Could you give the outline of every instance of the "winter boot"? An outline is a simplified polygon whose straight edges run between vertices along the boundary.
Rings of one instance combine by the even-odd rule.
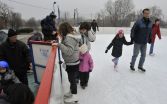
[[[130,66],[130,68],[132,71],[136,71],[135,70],[134,66]]]
[[[143,72],[147,72],[146,71],[144,68],[140,67],[138,67],[139,70]]]

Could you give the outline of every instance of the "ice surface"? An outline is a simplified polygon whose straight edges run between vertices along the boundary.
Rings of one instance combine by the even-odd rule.
[[[93,71],[90,76],[90,79],[88,87],[84,90],[81,89],[79,85],[78,86],[78,95],[80,104],[167,104],[167,45],[167,37],[162,37],[162,40],[160,41],[157,39],[155,46],[155,56],[153,57],[149,56],[147,51],[146,63],[145,61],[144,69],[145,67],[147,71],[146,73],[142,73],[138,71],[132,72],[129,70],[130,62],[132,55],[133,49],[133,45],[129,46],[124,46],[123,50],[123,54],[119,61],[118,72],[115,72],[113,66],[111,53],[112,49],[106,54],[104,53],[107,46],[111,41],[113,39],[114,35],[97,34],[97,40],[93,43],[92,44],[92,48],[91,53],[94,60],[95,66],[94,70]],[[55,76],[53,85],[50,104],[63,104],[58,101],[57,96],[59,95],[55,93],[61,91],[61,87],[54,87],[61,83],[59,82],[54,82],[60,80],[58,77],[58,73],[57,76]],[[63,93],[65,93],[69,91],[69,85],[66,72],[63,69]],[[139,56],[135,67],[137,71],[137,67],[139,58]],[[129,41],[129,35],[126,35],[127,40]],[[150,47],[148,44],[148,51]],[[61,97],[59,100],[62,100]]]

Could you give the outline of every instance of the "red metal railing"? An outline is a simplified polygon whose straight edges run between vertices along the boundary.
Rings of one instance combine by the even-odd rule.
[[[48,104],[50,96],[52,84],[53,75],[54,71],[55,63],[57,48],[56,46],[53,46],[51,52],[47,63],[45,72],[44,72],[40,86],[36,97],[35,102],[34,104]]]

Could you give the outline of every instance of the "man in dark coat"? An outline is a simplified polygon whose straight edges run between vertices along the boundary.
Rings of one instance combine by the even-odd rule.
[[[99,31],[98,25],[96,21],[97,20],[93,20],[91,24],[91,27],[95,33],[97,29]]]
[[[146,71],[143,67],[145,61],[147,46],[147,44],[151,39],[152,23],[149,18],[150,18],[150,10],[148,9],[144,9],[143,12],[143,18],[137,21],[134,25],[131,31],[131,39],[134,40],[134,47],[132,59],[130,65],[130,69],[133,71],[135,71],[135,68],[134,68],[137,56],[138,56],[139,52],[141,52],[141,57],[139,62],[138,69],[144,72]]]
[[[52,12],[51,14],[41,21],[42,32],[44,35],[44,40],[46,41],[55,40],[56,38],[56,30],[57,32],[56,25],[56,21],[55,23],[56,19],[57,16]]]
[[[14,70],[15,73],[19,80],[24,84],[28,85],[27,71],[31,66],[32,65],[31,62],[31,57],[30,57],[28,48],[25,43],[21,42],[22,41],[17,40],[17,35],[16,31],[12,30],[14,29],[9,29],[8,34],[8,39],[4,43],[0,45],[0,60],[6,60],[8,62],[11,69]]]

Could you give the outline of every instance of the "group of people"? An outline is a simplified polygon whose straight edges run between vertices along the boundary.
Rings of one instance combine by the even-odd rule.
[[[65,102],[76,103],[78,102],[77,93],[77,83],[80,82],[81,89],[85,89],[88,85],[90,73],[91,73],[94,67],[93,60],[90,53],[91,46],[91,42],[94,42],[96,39],[96,30],[99,31],[98,26],[95,20],[91,23],[85,22],[81,23],[79,27],[78,33],[69,23],[65,22],[59,25],[58,31],[55,24],[56,16],[53,12],[51,14],[41,21],[42,31],[45,41],[50,41],[59,39],[61,41],[59,42],[52,41],[52,45],[56,45],[61,50],[63,59],[66,66],[66,70],[70,84],[70,89],[69,93],[65,94]],[[22,91],[19,90],[27,90],[27,95],[24,100],[28,100],[26,104],[30,104],[34,101],[34,97],[28,86],[27,70],[29,70],[32,66],[31,59],[28,48],[25,44],[17,39],[17,33],[14,29],[9,29],[8,34],[8,38],[5,42],[0,45],[0,97],[6,97],[3,100],[9,99],[9,104],[22,104],[24,103],[15,102],[16,98],[13,98],[10,91],[18,88],[18,93],[21,97]],[[152,56],[154,55],[153,48],[154,50],[154,45],[156,33],[161,40],[160,26],[159,28],[160,20],[158,19],[155,20],[155,24],[152,25],[150,18],[149,20],[150,14],[150,9],[143,9],[143,18],[137,21],[134,25],[131,31],[131,41],[129,42],[126,41],[123,30],[119,30],[114,38],[107,48],[105,52],[106,54],[110,48],[113,47],[112,53],[114,65],[114,69],[117,71],[117,67],[119,59],[122,55],[123,45],[130,45],[134,44],[133,54],[132,59],[130,65],[130,69],[135,72],[135,68],[134,68],[137,56],[141,51],[141,57],[139,62],[138,69],[144,72],[146,71],[143,66],[145,61],[147,47],[147,43],[150,43],[151,45],[149,54]],[[42,40],[40,33],[35,35],[39,38],[33,38],[38,40]],[[38,37],[39,34],[41,38]],[[2,101],[0,98],[0,102]],[[59,32],[59,37],[58,35]],[[24,99],[20,100],[21,101]]]
[[[66,70],[70,84],[70,92],[64,95],[65,99],[65,102],[70,102],[74,103],[78,102],[77,93],[77,84],[79,80],[81,88],[85,89],[88,85],[89,77],[90,72],[92,72],[94,66],[93,65],[93,60],[90,53],[91,46],[90,42],[94,42],[96,38],[95,31],[94,33],[91,29],[91,24],[87,22],[82,22],[79,28],[79,32],[76,31],[69,23],[65,22],[66,23],[62,23],[59,27],[59,31],[61,38],[61,42],[59,43],[53,43],[53,45],[57,45],[61,51],[62,52],[62,56],[64,60],[66,66]]]
[[[6,41],[0,45],[0,103],[3,104],[33,104],[34,100],[34,96],[29,87],[28,86],[27,70],[29,70],[32,66],[31,61],[31,57],[30,57],[28,48],[25,43],[21,42],[22,41],[17,40],[17,33],[15,30],[11,29],[9,29],[8,32],[8,37]],[[19,98],[22,97],[22,99]]]
[[[133,71],[135,71],[134,65],[135,67],[136,58],[137,58],[140,51],[141,55],[139,63],[138,68],[138,69],[142,71],[143,72],[147,71],[146,70],[143,66],[145,61],[147,48],[147,43],[149,43],[151,44],[150,47],[149,55],[152,56],[154,56],[155,55],[153,51],[154,50],[154,46],[156,35],[158,35],[159,39],[161,39],[160,26],[160,20],[158,19],[156,19],[154,24],[152,26],[152,23],[150,19],[150,10],[146,8],[146,9],[143,10],[143,18],[136,21],[136,22],[132,28],[131,31],[131,42],[127,42],[124,36],[124,34],[123,30],[119,30],[115,37],[109,45],[106,50],[105,53],[107,53],[109,49],[113,46],[112,55],[115,58],[112,60],[114,63],[114,68],[117,72],[117,67],[118,61],[122,54],[122,48],[123,44],[127,45],[131,45],[134,44],[133,54],[132,59],[130,65],[130,69]]]

